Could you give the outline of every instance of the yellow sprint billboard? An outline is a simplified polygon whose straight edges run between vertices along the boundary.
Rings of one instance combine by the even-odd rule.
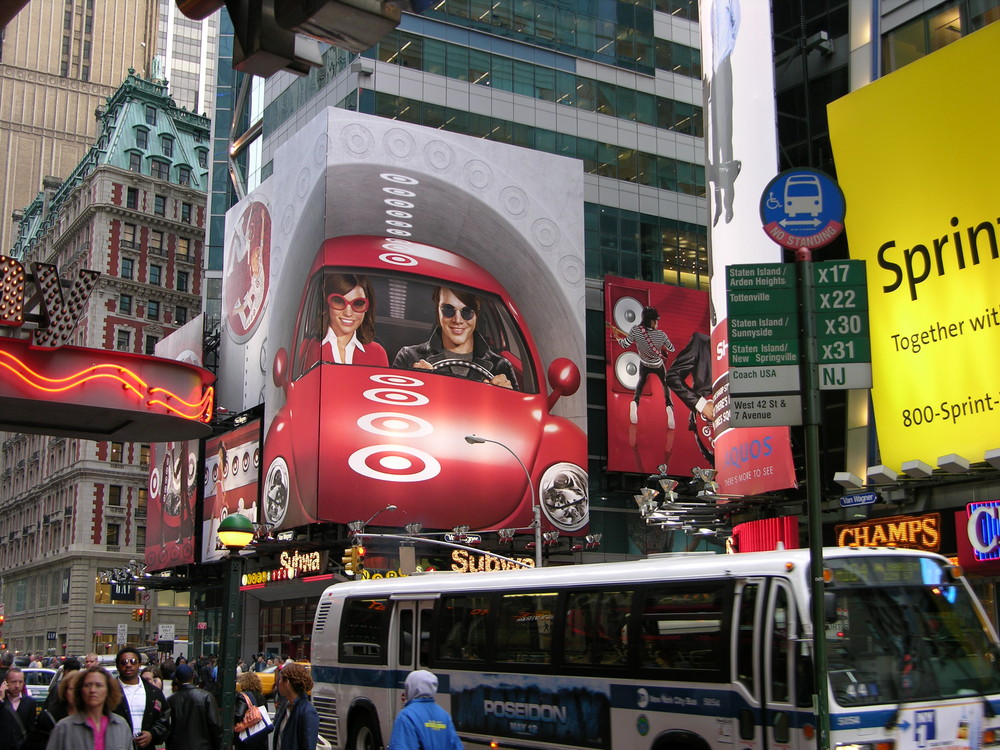
[[[867,260],[873,370],[873,399],[882,463],[899,470],[903,462],[917,458],[935,466],[940,456],[956,453],[974,462],[983,460],[984,451],[1000,447],[1000,256],[1000,151],[995,134],[1000,117],[1000,100],[996,96],[996,72],[1000,65],[1000,24],[993,24],[830,104],[828,110],[837,174],[847,202],[846,225],[852,256]]]

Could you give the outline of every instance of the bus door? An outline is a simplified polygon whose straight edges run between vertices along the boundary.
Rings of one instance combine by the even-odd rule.
[[[762,578],[752,578],[738,582],[733,620],[732,647],[733,708],[736,720],[736,746],[758,748],[767,747],[763,725],[764,702],[761,697],[762,676],[761,671],[763,652],[760,635],[763,631],[761,624],[766,580]]]
[[[392,657],[391,666],[398,676],[398,690],[390,708],[393,719],[403,705],[403,682],[408,673],[416,669],[429,669],[428,665],[431,639],[431,625],[434,605],[440,594],[416,594],[414,595],[394,595],[390,597],[394,607],[393,632],[390,645]]]
[[[805,746],[806,742],[802,735],[802,721],[805,716],[811,716],[811,712],[799,713],[796,709],[796,700],[801,687],[796,684],[797,673],[798,621],[794,599],[786,581],[779,579],[771,579],[768,586],[767,605],[764,615],[765,623],[762,660],[763,694],[766,703],[764,707],[766,746],[772,748],[777,747],[795,749]]]

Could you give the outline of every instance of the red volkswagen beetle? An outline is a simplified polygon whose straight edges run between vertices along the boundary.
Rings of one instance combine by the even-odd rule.
[[[580,384],[580,371],[569,359],[555,359],[547,370],[549,393],[542,382],[543,365],[531,335],[506,290],[480,266],[453,252],[400,239],[347,235],[325,241],[317,253],[306,282],[290,342],[275,354],[272,377],[286,397],[267,429],[264,447],[265,483],[261,494],[265,522],[286,529],[318,520],[342,523],[366,519],[390,503],[406,513],[392,524],[419,521],[427,529],[449,529],[461,524],[477,530],[529,525],[535,496],[543,512],[543,523],[568,534],[584,533],[589,520],[585,435],[572,421],[550,414],[559,397],[574,394]],[[475,355],[450,355],[441,342],[474,327]],[[470,445],[464,438],[472,433],[503,444]],[[353,346],[336,347],[354,333]]]

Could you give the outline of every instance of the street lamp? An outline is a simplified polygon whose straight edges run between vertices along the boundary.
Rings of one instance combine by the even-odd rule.
[[[540,507],[537,501],[535,489],[531,476],[525,465],[515,452],[505,444],[496,440],[480,437],[473,434],[465,436],[465,441],[470,444],[493,443],[507,450],[514,458],[525,473],[531,493],[533,520],[535,552],[535,567],[542,567],[543,563],[542,550],[542,537]]]
[[[221,695],[220,706],[223,729],[222,748],[233,747],[233,736],[236,689],[236,663],[241,644],[242,618],[242,602],[240,592],[241,575],[243,561],[239,553],[252,541],[255,531],[253,523],[243,515],[234,513],[223,519],[218,528],[218,540],[228,549],[226,577],[226,622],[222,636],[221,662],[218,669]]]

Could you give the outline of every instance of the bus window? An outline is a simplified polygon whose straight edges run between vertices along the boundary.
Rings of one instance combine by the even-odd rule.
[[[790,628],[792,624],[790,620],[793,616],[789,603],[787,589],[783,586],[778,584],[774,590],[773,610],[771,615],[772,625],[770,656],[770,701],[786,703],[790,701],[789,677],[790,673]]]
[[[497,622],[496,645],[496,661],[535,664],[547,664],[551,662],[552,627],[557,597],[556,593],[534,593],[530,594],[507,594],[501,597]]]
[[[486,649],[489,642],[487,637],[490,609],[490,597],[486,595],[460,595],[442,598],[439,617],[436,627],[438,633],[441,637],[438,641],[438,655],[440,659],[470,661],[483,661],[486,657]]]
[[[624,665],[627,661],[628,648],[627,629],[628,617],[631,610],[633,591],[588,591],[570,593],[567,598],[564,638],[564,660],[567,665]]]
[[[688,586],[654,587],[644,592],[640,626],[641,664],[648,668],[676,669],[688,672],[704,672],[692,678],[705,681],[723,681],[725,677],[726,655],[728,651],[723,633],[725,602],[731,600],[731,586],[710,580],[697,588]]]
[[[412,609],[401,609],[399,613],[398,652],[398,664],[402,667],[409,667],[412,663],[413,627],[414,613]]]
[[[747,584],[743,589],[740,600],[737,629],[736,660],[736,668],[737,680],[743,684],[752,695],[756,695],[755,677],[756,667],[754,656],[754,648],[756,621],[756,606],[759,587],[757,584]]]
[[[340,631],[340,661],[347,663],[386,664],[386,647],[390,611],[388,599],[356,598],[345,601]]]

